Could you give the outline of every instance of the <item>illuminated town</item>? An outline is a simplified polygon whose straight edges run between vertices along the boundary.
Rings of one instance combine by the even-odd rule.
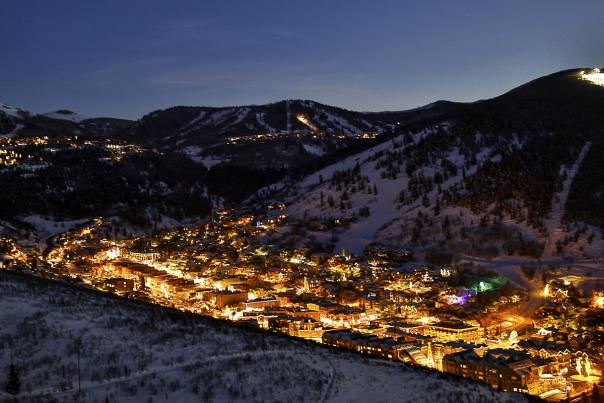
[[[604,69],[602,52],[604,1],[478,2],[327,1],[322,3],[275,1],[37,1],[2,3],[3,62],[0,66],[0,402],[170,403],[174,402],[301,403],[353,402],[446,403],[604,402]]]
[[[573,267],[560,267],[545,274],[537,267],[523,267],[523,275],[530,279],[531,289],[515,286],[495,272],[469,264],[439,266],[414,264],[410,251],[372,248],[362,257],[354,257],[344,252],[339,254],[313,253],[309,250],[280,248],[274,244],[275,234],[292,229],[302,224],[283,215],[284,204],[268,205],[263,213],[240,214],[232,210],[217,210],[208,221],[158,233],[154,236],[111,241],[111,221],[99,218],[75,230],[59,235],[42,256],[34,248],[24,249],[8,239],[2,239],[3,268],[27,267],[38,275],[70,282],[123,296],[239,323],[361,353],[429,368],[486,383],[497,390],[523,392],[554,401],[590,394],[602,375],[602,355],[604,351],[604,331],[591,323],[600,323],[604,312],[604,293],[583,287],[585,278],[570,274]],[[599,286],[598,277],[589,277],[587,283]]]

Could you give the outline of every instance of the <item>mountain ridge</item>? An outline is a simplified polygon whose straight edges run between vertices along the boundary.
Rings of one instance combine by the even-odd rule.
[[[581,79],[580,69],[571,69],[540,78],[493,99],[464,105],[421,126],[407,125],[396,132],[396,136],[387,142],[316,172],[301,182],[287,185],[284,197],[290,204],[287,212],[302,223],[317,242],[361,253],[373,243],[419,251],[421,257],[433,250],[447,251],[451,256],[462,254],[485,256],[513,255],[582,258],[599,257],[603,255],[604,190],[594,177],[602,178],[602,169],[593,169],[601,163],[604,135],[604,121],[600,112],[604,106],[604,89]],[[564,200],[560,213],[553,212],[556,200]],[[318,221],[327,231],[312,231]],[[286,242],[301,242],[295,236],[286,236]]]
[[[20,189],[21,204],[6,194],[5,211],[19,212],[25,216],[63,211],[62,206],[52,205],[62,197],[45,187],[68,174],[75,179],[86,171],[87,177],[72,181],[80,186],[102,171],[129,178],[126,184],[102,180],[109,201],[129,209],[133,183],[153,188],[143,200],[158,204],[160,212],[167,210],[157,197],[169,193],[186,205],[169,207],[169,217],[182,217],[182,211],[197,211],[190,192],[237,205],[262,188],[256,200],[271,197],[269,189],[285,188],[286,200],[292,201],[296,219],[306,219],[304,211],[311,210],[333,230],[322,237],[325,243],[342,236],[341,226],[334,230],[330,219],[345,218],[355,227],[365,221],[379,203],[385,203],[390,219],[363,235],[359,253],[374,240],[395,246],[427,250],[444,246],[449,252],[494,255],[506,253],[540,256],[546,245],[559,256],[592,256],[599,250],[604,218],[604,160],[604,121],[600,112],[604,106],[604,89],[587,81],[579,68],[546,75],[492,99],[465,104],[438,101],[420,110],[365,114],[304,100],[281,101],[264,105],[220,108],[176,107],[150,113],[138,122],[87,120],[77,123],[37,115],[6,118],[12,126],[3,131],[11,136],[45,136],[62,145],[53,145],[53,150],[65,148],[59,155],[40,144],[36,156],[53,162],[34,165],[35,173],[27,172],[27,180],[33,183],[21,189],[22,172],[12,167],[3,177],[7,185]],[[317,192],[295,185],[313,173],[318,185],[320,171],[373,148],[381,146],[380,155],[375,151],[349,166],[344,166],[333,179],[333,172],[324,175]],[[555,226],[565,228],[552,245],[552,205],[564,189],[565,206]],[[186,183],[196,190],[183,189],[180,174],[172,169],[161,179],[157,177],[169,161],[173,166],[187,167]],[[315,200],[306,207],[291,198],[301,188],[308,190],[303,196]],[[70,145],[65,137],[80,136],[81,150]],[[60,192],[77,195],[84,190],[68,186]],[[70,164],[74,156],[83,165],[77,173]],[[82,157],[96,148],[99,160]],[[39,201],[27,189],[42,191]],[[77,197],[96,206],[87,194]],[[326,207],[328,195],[334,198],[334,206]],[[386,193],[391,200],[378,202]],[[485,238],[499,238],[490,245]],[[323,189],[323,207],[318,204]],[[124,195],[124,199],[114,200],[116,194]],[[566,182],[570,171],[574,180]],[[332,245],[345,246],[340,240]],[[114,151],[126,147],[129,151]]]

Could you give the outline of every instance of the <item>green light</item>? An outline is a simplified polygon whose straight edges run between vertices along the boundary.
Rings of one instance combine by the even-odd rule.
[[[493,289],[493,285],[492,284],[488,282],[480,281],[476,287],[475,286],[476,292],[477,293],[479,293],[491,290]]]

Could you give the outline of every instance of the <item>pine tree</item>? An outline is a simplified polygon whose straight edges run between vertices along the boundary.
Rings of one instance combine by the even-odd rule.
[[[405,201],[405,194],[404,190],[401,190],[399,194],[399,201],[400,203],[404,203]]]
[[[20,387],[20,381],[16,366],[12,363],[9,368],[9,372],[6,384],[6,392],[12,395],[18,394]]]
[[[420,236],[420,232],[418,227],[416,226],[414,226],[412,230],[412,234],[411,241],[415,243],[416,242],[419,240]]]
[[[423,206],[427,208],[430,204],[428,196],[425,193],[422,199],[422,202]]]

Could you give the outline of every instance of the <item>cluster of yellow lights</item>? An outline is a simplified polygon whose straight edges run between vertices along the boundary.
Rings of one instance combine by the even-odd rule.
[[[363,132],[365,133],[360,133],[356,135],[357,138],[364,139],[373,139],[377,138],[378,134],[377,132]]]
[[[596,292],[593,297],[592,304],[593,307],[600,308],[604,308],[604,292]]]
[[[263,134],[251,135],[247,136],[229,137],[227,141],[228,144],[237,144],[240,142],[250,142],[268,140],[283,138],[289,135],[286,133],[261,133]]]
[[[22,157],[20,153],[17,153],[11,150],[0,150],[0,166],[4,165],[6,166],[10,166],[18,164],[20,158]]]

